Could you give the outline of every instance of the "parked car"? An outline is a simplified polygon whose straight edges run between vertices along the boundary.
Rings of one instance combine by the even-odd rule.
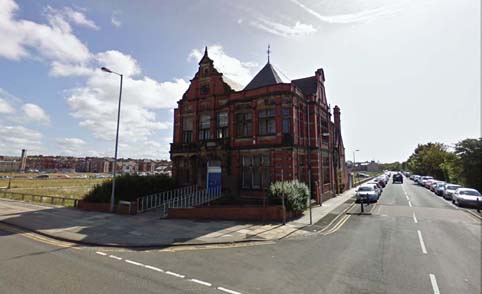
[[[363,184],[366,185],[375,185],[375,189],[380,196],[383,191],[383,187],[377,182],[372,180],[373,181],[370,181]]]
[[[452,196],[456,189],[460,188],[461,187],[460,185],[452,184],[446,184],[443,196],[445,200],[452,200]]]
[[[422,186],[425,186],[426,181],[433,179],[433,177],[429,176],[422,176],[419,181],[418,184]]]
[[[453,193],[452,197],[452,201],[455,205],[460,206],[468,206],[473,207],[482,208],[482,196],[479,191],[475,190],[476,189],[464,188],[459,188]]]
[[[366,201],[373,202],[377,202],[380,196],[376,189],[376,185],[372,184],[364,184],[362,185],[356,189],[356,202],[359,203],[363,200],[365,203]]]
[[[392,179],[392,183],[403,183],[403,178],[402,174],[398,173],[397,173],[393,175]]]
[[[430,185],[429,189],[433,192],[435,192],[435,189],[438,183],[443,182],[441,181],[432,181],[432,183]]]
[[[436,185],[435,189],[434,190],[435,194],[439,196],[443,196],[443,194],[445,189],[446,183],[444,182],[438,182]]]
[[[378,177],[373,180],[376,182],[383,188],[386,186],[386,182],[384,177]]]

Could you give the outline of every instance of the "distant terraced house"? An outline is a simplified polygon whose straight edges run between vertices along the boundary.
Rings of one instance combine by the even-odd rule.
[[[283,179],[297,179],[311,186],[312,198],[318,201],[327,199],[347,188],[347,172],[345,168],[345,151],[341,134],[340,117],[340,109],[337,105],[333,109],[333,122],[331,109],[327,102],[323,69],[316,70],[314,76],[289,81],[282,79],[280,74],[269,61],[243,89],[216,70],[206,48],[204,55],[200,61],[198,70],[174,112],[174,137],[171,145],[170,154],[173,165],[173,175],[178,185],[182,186],[193,185],[204,187],[208,185],[208,169],[217,168],[221,174],[220,181],[223,191],[235,197],[246,198],[262,198],[266,196],[266,190],[271,182]]]

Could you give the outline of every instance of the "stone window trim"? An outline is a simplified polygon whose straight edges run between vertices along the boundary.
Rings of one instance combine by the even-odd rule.
[[[236,137],[239,138],[248,138],[253,136],[253,116],[251,111],[245,111],[241,112],[238,112],[234,115],[236,115]]]
[[[201,141],[210,139],[211,116],[210,114],[209,114],[201,114],[199,117],[199,140]]]
[[[271,161],[269,153],[262,153],[260,154],[246,154],[241,156],[241,188],[247,190],[267,190],[271,182]]]
[[[259,110],[258,113],[258,126],[259,124],[258,135],[261,136],[271,136],[276,135],[276,112],[275,108],[266,108],[268,109]]]
[[[217,133],[216,135],[218,139],[228,138],[229,136],[229,112],[227,111],[221,111],[216,114],[217,124]]]

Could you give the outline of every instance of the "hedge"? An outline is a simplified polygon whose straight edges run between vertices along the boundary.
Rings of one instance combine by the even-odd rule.
[[[284,194],[286,210],[290,211],[304,211],[308,206],[308,200],[310,196],[309,189],[307,185],[297,180],[291,181],[281,181],[275,182],[271,184],[268,190],[269,196],[270,198],[280,200]]]
[[[134,201],[139,197],[169,190],[176,188],[173,180],[170,176],[166,175],[140,176],[134,175],[124,175],[120,176],[117,176],[115,182],[116,186],[115,193],[115,198],[116,202],[121,200],[126,201]],[[109,180],[95,186],[84,198],[84,201],[100,203],[109,203],[112,191],[112,180]]]

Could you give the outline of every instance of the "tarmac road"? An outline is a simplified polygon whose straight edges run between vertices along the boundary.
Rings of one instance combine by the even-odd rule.
[[[136,251],[104,248],[66,248],[40,243],[16,234],[0,233],[0,289],[6,289],[5,293],[230,293],[431,293],[481,293],[481,220],[462,209],[457,208],[424,188],[413,185],[409,179],[403,184],[389,184],[385,189],[378,203],[367,207],[372,215],[342,215],[325,231],[306,237],[282,240],[274,244],[251,246],[217,246],[205,248],[194,247]],[[358,204],[351,212],[360,209]]]

